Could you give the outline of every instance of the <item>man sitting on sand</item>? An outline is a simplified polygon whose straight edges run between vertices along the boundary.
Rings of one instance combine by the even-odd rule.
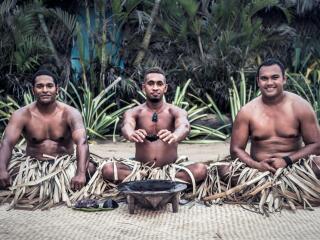
[[[124,116],[122,131],[123,136],[128,140],[134,142],[136,147],[135,160],[130,163],[108,163],[103,167],[102,172],[104,179],[111,181],[120,181],[127,180],[134,173],[131,165],[135,162],[139,162],[152,172],[152,169],[163,169],[174,164],[178,158],[177,148],[179,142],[183,140],[188,134],[190,129],[190,125],[188,121],[186,111],[170,104],[166,103],[163,97],[167,90],[166,77],[162,69],[158,68],[152,68],[145,72],[144,81],[142,87],[146,97],[146,102],[126,112]],[[177,178],[186,182],[191,183],[193,178],[194,182],[199,182],[205,179],[207,172],[207,167],[203,164],[197,163],[186,166],[185,170],[180,170],[172,175],[168,178]],[[152,178],[152,173],[148,172],[146,178]],[[166,174],[170,175],[169,168]],[[175,167],[179,169],[178,165]]]
[[[89,162],[89,154],[86,133],[81,114],[74,108],[56,100],[58,92],[57,78],[54,74],[47,70],[43,69],[36,72],[33,78],[33,91],[36,101],[18,110],[13,113],[6,128],[0,151],[0,188],[4,189],[10,186],[13,179],[12,192],[9,194],[15,194],[15,201],[24,197],[32,200],[36,199],[35,204],[48,204],[52,201],[55,203],[62,201],[66,201],[67,196],[71,193],[71,189],[76,190],[80,190],[86,183],[86,174],[89,168],[91,173],[95,171],[95,166]],[[20,151],[14,151],[12,157],[12,150],[19,139],[22,133],[26,140],[26,155]],[[74,143],[76,146],[76,156],[71,156],[74,152]],[[24,187],[30,186],[30,191]],[[53,174],[48,178],[45,176]]]
[[[300,97],[283,89],[287,81],[283,64],[277,60],[273,59],[269,59],[259,66],[256,77],[258,86],[262,94],[242,107],[237,116],[233,125],[230,150],[232,159],[236,159],[240,160],[219,168],[219,174],[225,181],[229,181],[229,187],[237,185],[234,189],[240,192],[240,196],[244,196],[248,198],[255,197],[261,193],[260,198],[269,199],[273,200],[277,197],[281,196],[286,198],[285,202],[299,204],[313,201],[320,193],[312,191],[312,198],[307,195],[303,195],[304,192],[320,184],[316,177],[320,176],[319,167],[320,163],[315,156],[310,155],[320,155],[320,134],[318,122],[315,113],[310,105],[307,101]],[[250,137],[251,141],[251,146],[250,155],[246,150],[246,146]],[[257,189],[250,188],[250,185],[260,184],[261,189]],[[291,190],[293,189],[302,190],[301,196],[294,195],[298,192]],[[237,201],[242,200],[239,195]],[[251,168],[257,170],[252,172]],[[274,192],[270,189],[272,185]],[[234,193],[232,190],[227,193]],[[305,183],[300,184],[300,180]],[[307,190],[303,186],[307,185]],[[273,195],[268,198],[269,194]],[[313,171],[309,171],[312,167]]]
[[[318,122],[315,113],[309,103],[298,95],[282,90],[286,80],[284,66],[279,61],[273,60],[265,61],[258,69],[257,74],[257,82],[262,95],[244,106],[238,114],[233,126],[230,151],[233,158],[238,158],[247,165],[260,171],[269,171],[275,173],[277,169],[289,166],[303,158],[307,158],[311,155],[320,155],[320,134]],[[251,150],[249,155],[245,150],[249,137],[251,140]],[[314,168],[319,176],[320,171]]]

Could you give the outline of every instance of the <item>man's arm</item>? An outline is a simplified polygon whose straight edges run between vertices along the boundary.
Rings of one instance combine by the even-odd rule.
[[[147,136],[147,132],[143,129],[135,129],[136,127],[136,122],[137,108],[133,108],[135,109],[131,109],[125,112],[123,117],[124,117],[122,126],[121,131],[122,131],[122,135],[128,140],[132,142],[140,143],[144,142],[145,137]]]
[[[190,124],[188,120],[188,115],[186,111],[177,107],[173,107],[170,111],[171,111],[175,118],[175,130],[172,132],[166,129],[163,129],[159,131],[157,135],[158,135],[161,140],[168,143],[168,144],[177,143],[185,139],[189,133],[190,131]]]
[[[302,138],[305,146],[293,153],[288,156],[292,161],[292,163],[296,162],[302,158],[306,158],[310,155],[314,154],[315,155],[320,155],[320,132],[318,123],[317,118],[314,111],[311,106],[306,100],[298,98],[299,99],[295,99],[294,106],[294,111],[296,115],[299,122],[300,127],[299,127]],[[271,158],[273,161],[272,165],[277,169],[282,168],[288,167],[286,161],[282,158]]]
[[[10,177],[8,171],[8,165],[11,158],[13,148],[19,139],[23,129],[24,125],[24,119],[22,110],[19,110],[13,113],[5,130],[4,138],[3,139],[0,150],[0,188],[9,186],[11,183]]]
[[[299,102],[296,108],[296,112],[298,116],[300,127],[301,135],[305,146],[289,156],[293,162],[295,162],[302,158],[305,158],[312,154],[316,155],[320,155],[320,131],[318,121],[315,113],[310,104],[304,100],[301,101],[303,102]]]
[[[72,133],[72,138],[73,142],[76,146],[77,169],[76,172],[75,176],[71,179],[71,188],[77,190],[81,189],[85,184],[86,182],[86,172],[88,167],[89,161],[89,149],[87,141],[86,130],[83,123],[82,117],[80,113],[80,112],[75,109],[71,109],[69,113],[69,122]]]
[[[234,159],[239,158],[239,160],[243,162],[247,165],[252,168],[258,169],[260,171],[268,171],[275,172],[275,169],[270,165],[272,161],[267,160],[259,162],[254,160],[245,150],[249,137],[249,127],[250,129],[249,113],[247,113],[245,109],[242,108],[237,115],[233,125],[231,140],[230,151],[231,157]]]

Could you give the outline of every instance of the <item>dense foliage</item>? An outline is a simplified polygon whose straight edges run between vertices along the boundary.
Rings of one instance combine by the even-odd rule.
[[[167,100],[187,110],[192,121],[192,131],[189,138],[219,139],[223,140],[228,137],[232,120],[241,106],[258,94],[255,85],[255,70],[262,60],[269,57],[278,57],[286,64],[289,78],[288,88],[306,98],[312,104],[320,119],[319,102],[320,31],[320,1],[304,0],[139,0],[49,1],[34,1],[4,0],[0,5],[0,90],[1,94],[0,117],[3,128],[11,112],[17,107],[24,104],[29,82],[34,71],[43,64],[49,67],[60,76],[61,84],[67,90],[63,99],[81,110],[91,137],[104,137],[114,133],[122,112],[130,106],[132,98],[140,100],[139,88],[145,67],[159,66],[166,70],[169,87]],[[220,122],[219,126],[209,126],[198,121],[213,113]],[[76,48],[78,52],[77,59],[81,67],[75,73],[71,63],[71,52]],[[98,124],[97,118],[101,118],[102,125]],[[107,93],[103,90],[109,86]]]

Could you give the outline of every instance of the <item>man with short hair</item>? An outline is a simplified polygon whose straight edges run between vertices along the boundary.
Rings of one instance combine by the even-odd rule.
[[[162,168],[175,163],[178,158],[177,148],[179,142],[186,138],[190,130],[190,125],[187,118],[187,112],[171,104],[166,103],[163,97],[167,90],[167,86],[165,74],[161,68],[152,68],[146,71],[142,88],[146,98],[146,102],[126,112],[125,111],[122,129],[123,136],[128,140],[135,143],[136,151],[135,156],[135,160],[152,168]],[[123,163],[116,163],[116,168],[113,163],[108,163],[103,167],[102,172],[104,179],[111,181],[122,181],[128,177],[133,171],[131,167]],[[199,182],[205,179],[208,170],[204,164],[197,163],[186,166],[187,171],[180,170],[173,176],[190,183],[193,181],[188,173],[190,171],[194,178],[195,182]]]
[[[57,164],[55,161],[60,157],[64,155],[72,155],[74,152],[74,143],[76,146],[76,156],[70,159],[68,158],[65,163],[59,162],[59,168],[56,173],[62,174],[57,176],[56,182],[65,176],[64,183],[57,183],[61,189],[61,184],[68,186],[70,180],[71,189],[76,190],[80,190],[86,183],[86,174],[89,168],[92,173],[95,168],[89,161],[89,153],[86,133],[81,114],[74,108],[56,100],[59,88],[57,84],[57,78],[52,72],[43,69],[36,72],[33,78],[33,91],[36,101],[15,111],[12,115],[6,128],[0,151],[0,188],[4,188],[9,187],[12,183],[12,177],[18,175],[27,178],[26,173],[32,168],[36,168],[43,179],[45,178],[43,170]],[[19,160],[21,164],[37,163],[31,167],[26,165],[23,174],[20,166],[9,163],[12,156],[12,150],[22,134],[26,140],[26,157],[21,157],[24,161]],[[26,180],[16,179],[15,182],[19,181],[24,183],[35,179],[31,178]],[[64,191],[69,193],[68,188]],[[13,189],[18,188],[13,185]],[[44,198],[43,193],[40,197]]]
[[[262,95],[249,102],[243,107],[238,114],[233,125],[230,150],[232,158],[238,158],[247,165],[260,171],[269,171],[274,172],[279,168],[284,168],[298,161],[299,159],[306,158],[311,155],[320,155],[320,134],[318,122],[314,111],[309,103],[298,95],[288,92],[283,89],[287,81],[283,64],[275,59],[270,59],[259,66],[257,73],[257,83]],[[251,140],[251,150],[249,155],[245,150],[249,137]]]
[[[211,172],[218,173],[219,179],[212,186],[211,192],[219,192],[211,196],[205,198],[205,200],[213,200],[219,198],[227,197],[229,201],[259,203],[258,211],[263,214],[268,211],[280,210],[285,204],[295,210],[294,204],[306,206],[319,205],[320,190],[319,172],[320,162],[317,157],[320,153],[320,132],[318,122],[315,113],[309,103],[298,95],[284,90],[284,86],[287,81],[283,64],[276,59],[269,59],[260,65],[255,79],[262,94],[243,106],[237,115],[233,126],[230,150],[232,161],[225,161],[211,167]],[[251,146],[250,153],[245,150],[250,138]],[[220,186],[219,190],[214,188]]]

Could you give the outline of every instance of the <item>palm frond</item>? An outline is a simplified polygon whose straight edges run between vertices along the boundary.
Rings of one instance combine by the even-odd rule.
[[[0,16],[2,16],[10,11],[16,4],[17,0],[4,0],[0,5]]]
[[[76,27],[77,21],[76,16],[69,13],[59,8],[54,8],[56,9],[50,9],[50,12],[60,20],[65,26],[69,31],[72,35],[74,32]]]

